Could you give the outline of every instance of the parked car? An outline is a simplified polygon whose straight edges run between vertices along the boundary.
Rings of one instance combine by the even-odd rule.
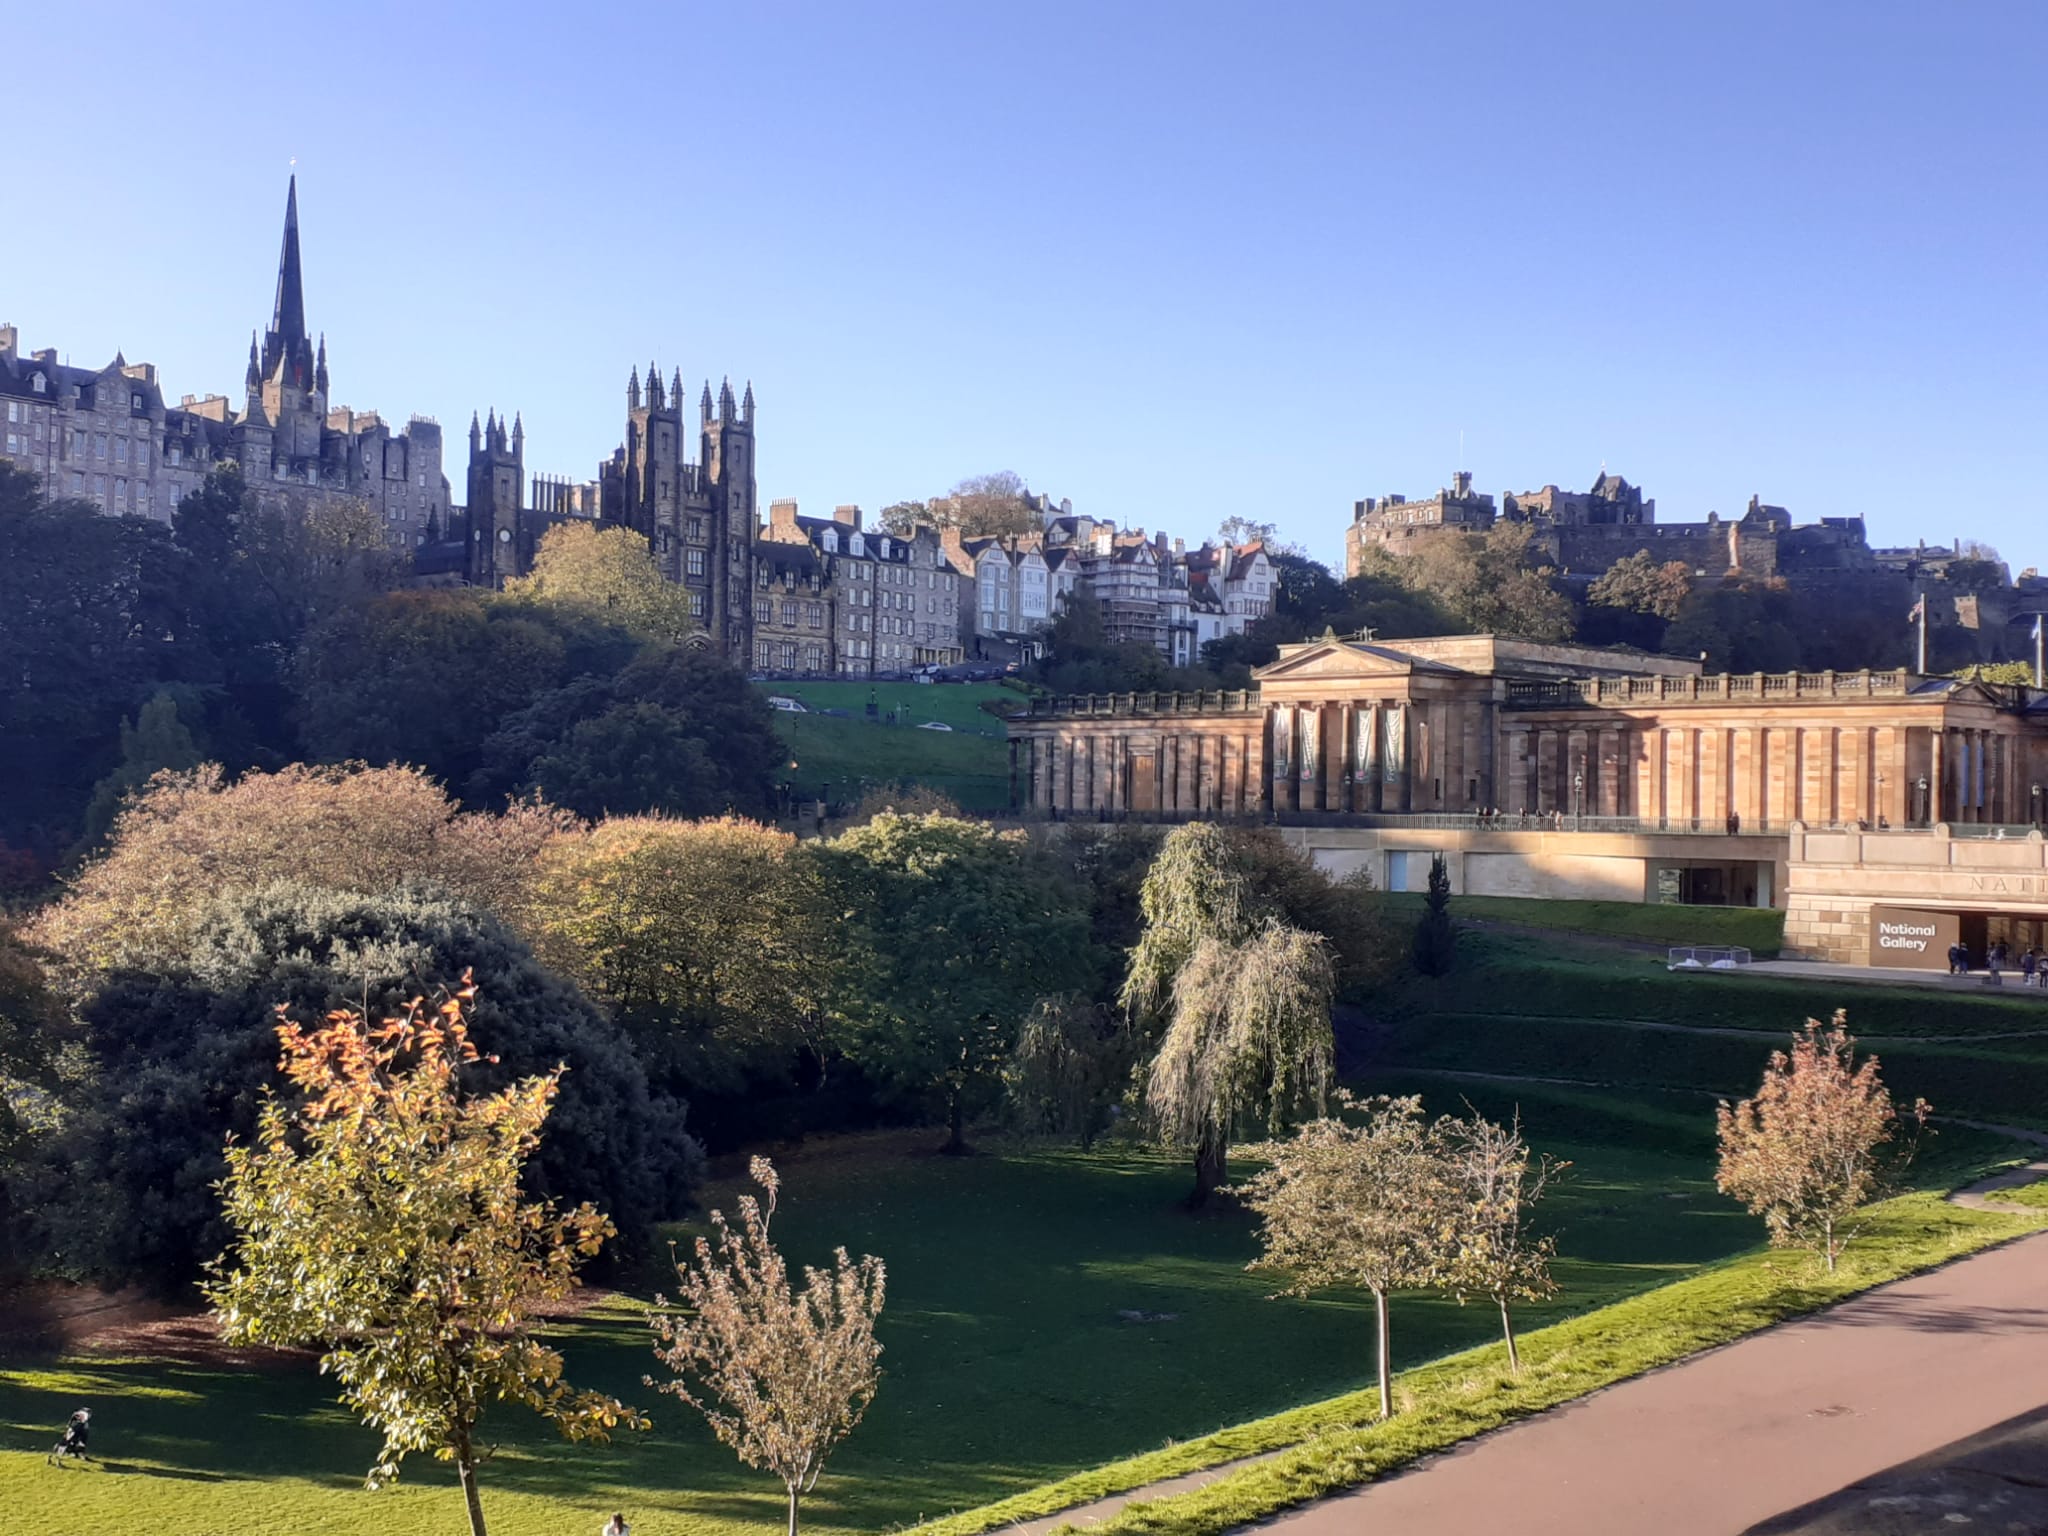
[[[800,713],[809,712],[807,706],[799,700],[788,696],[770,695],[766,702],[770,708],[781,712]]]
[[[931,721],[920,724],[917,728],[925,730],[945,732],[950,732],[954,729],[950,725],[940,721]]]

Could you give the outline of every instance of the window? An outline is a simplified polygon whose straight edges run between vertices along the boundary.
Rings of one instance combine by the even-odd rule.
[[[797,614],[797,604],[791,601],[784,601],[781,607],[781,622],[784,627],[795,628],[799,622]]]
[[[689,595],[690,610],[692,617],[701,620],[705,615],[705,593],[693,591]]]
[[[770,574],[767,566],[763,565],[756,570],[756,585],[765,589],[770,584]]]
[[[823,664],[821,647],[816,642],[805,646],[805,670],[815,672],[822,670]]]
[[[22,419],[20,406],[17,402],[9,401],[7,407],[7,421],[11,424],[18,423]]]
[[[131,393],[131,409],[139,411],[145,408],[143,395],[139,393]]]
[[[70,489],[75,494],[83,494],[85,490],[85,478],[83,472],[73,471],[70,478]]]
[[[103,501],[107,493],[107,476],[101,474],[94,476],[94,496]]]
[[[757,599],[754,606],[754,615],[756,624],[768,624],[773,622],[773,606],[772,601],[765,599]]]
[[[107,457],[108,453],[108,436],[103,433],[94,434],[94,458],[104,461]]]
[[[39,373],[32,376],[31,381],[33,391],[38,394],[46,393],[46,378]]]
[[[771,665],[771,645],[765,641],[757,641],[755,659],[757,670],[767,670]]]
[[[810,603],[808,607],[808,619],[809,627],[816,629],[823,628],[823,605],[819,603]]]
[[[687,568],[689,576],[702,578],[705,574],[704,552],[700,549],[693,548],[687,551]]]

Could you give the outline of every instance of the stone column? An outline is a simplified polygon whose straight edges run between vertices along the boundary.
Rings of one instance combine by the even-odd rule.
[[[1876,821],[1870,809],[1868,733],[1864,727],[1840,730],[1837,735],[1838,764],[1837,785],[1838,817],[1847,826],[1863,820]]]
[[[1536,803],[1534,809],[1540,814],[1546,815],[1561,808],[1558,778],[1558,733],[1553,729],[1539,729],[1535,734],[1536,766]]]
[[[1688,823],[1698,814],[1693,771],[1692,728],[1685,727],[1664,731],[1667,815],[1676,823]]]
[[[1386,716],[1379,703],[1375,701],[1361,704],[1357,720],[1359,735],[1356,745],[1358,785],[1357,808],[1367,812],[1379,812],[1382,808],[1383,774],[1385,752],[1384,735]]]
[[[1620,792],[1623,732],[1613,728],[1603,727],[1598,731],[1595,749],[1598,755],[1597,768],[1597,793],[1594,797],[1595,814],[1609,817],[1622,816]]]
[[[1662,822],[1666,815],[1663,791],[1663,729],[1654,727],[1634,733],[1633,762],[1636,814],[1638,818],[1653,826]]]
[[[1530,736],[1529,730],[1516,728],[1507,732],[1506,765],[1506,782],[1503,789],[1501,810],[1511,815],[1523,815],[1532,810],[1528,791]]]
[[[1589,813],[1591,802],[1597,791],[1595,774],[1589,771],[1587,748],[1588,736],[1584,728],[1572,728],[1565,735],[1565,759],[1560,783],[1561,807],[1568,815]]]
[[[1349,705],[1332,703],[1322,709],[1323,808],[1327,811],[1340,812],[1347,810],[1346,795],[1346,775],[1350,710]]]
[[[1930,765],[1928,775],[1929,787],[1923,808],[1930,823],[1951,819],[1948,777],[1950,769],[1949,734],[1945,725],[1938,724],[1930,729]]]

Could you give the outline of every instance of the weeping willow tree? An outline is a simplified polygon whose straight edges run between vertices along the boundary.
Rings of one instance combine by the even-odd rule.
[[[1280,1135],[1299,1114],[1323,1111],[1333,1075],[1334,1046],[1330,1019],[1336,972],[1324,939],[1269,918],[1247,936],[1234,940],[1209,933],[1198,938],[1173,979],[1167,1024],[1146,1080],[1146,1105],[1155,1129],[1163,1138],[1193,1151],[1196,1181],[1189,1204],[1200,1207],[1224,1180],[1228,1148],[1238,1131],[1257,1123],[1267,1137]]]
[[[1220,826],[1192,822],[1173,831],[1164,841],[1143,882],[1139,901],[1144,928],[1132,952],[1119,1000],[1130,1018],[1141,1026],[1162,1021],[1172,1003],[1176,978],[1205,938],[1236,944],[1253,935],[1265,914],[1244,863]]]
[[[1003,1073],[1012,1121],[1027,1134],[1074,1137],[1085,1151],[1108,1126],[1120,1088],[1129,1081],[1133,1041],[1101,1005],[1072,994],[1042,999],[1027,1017]]]

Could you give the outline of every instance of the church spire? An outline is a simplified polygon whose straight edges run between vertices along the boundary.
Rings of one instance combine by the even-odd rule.
[[[329,392],[329,379],[324,337],[323,332],[319,339],[315,374],[316,388],[324,398]]]
[[[259,362],[258,337],[257,332],[252,328],[249,360],[246,375],[246,387],[253,392],[261,387],[262,377]]]
[[[306,332],[296,197],[296,175],[290,179],[273,320],[265,342],[262,363],[265,378],[276,378],[282,364],[285,383],[300,390],[314,388],[315,362],[311,341]]]

